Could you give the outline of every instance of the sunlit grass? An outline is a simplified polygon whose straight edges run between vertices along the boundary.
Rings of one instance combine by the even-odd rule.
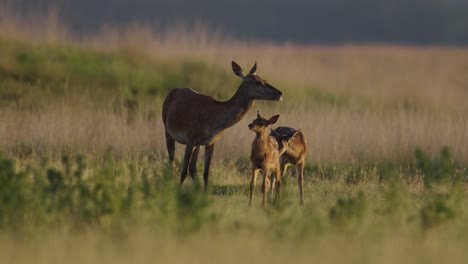
[[[240,164],[220,163],[212,174],[212,184],[208,195],[196,189],[191,181],[187,181],[181,192],[177,191],[177,179],[165,174],[165,162],[156,156],[130,160],[114,160],[110,153],[105,157],[77,156],[62,156],[60,160],[40,161],[33,158],[16,161],[3,158],[0,162],[2,184],[0,190],[0,230],[4,234],[0,240],[0,250],[3,260],[13,263],[57,263],[69,259],[70,263],[78,262],[74,255],[85,254],[79,261],[102,262],[149,259],[167,262],[218,260],[228,262],[240,261],[273,262],[293,259],[298,262],[321,261],[340,263],[345,258],[352,263],[366,263],[407,260],[424,263],[437,263],[443,259],[462,264],[466,258],[467,210],[466,189],[467,171],[460,171],[452,165],[437,167],[444,163],[426,158],[406,169],[388,165],[373,167],[312,168],[305,171],[305,205],[300,208],[296,178],[287,175],[280,206],[269,204],[262,210],[259,198],[252,209],[248,207],[248,177]],[[436,179],[430,186],[425,184],[423,178],[433,172],[446,180]]]

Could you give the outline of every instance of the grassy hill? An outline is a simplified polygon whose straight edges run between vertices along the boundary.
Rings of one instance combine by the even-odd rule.
[[[57,45],[48,45],[44,43],[31,43],[3,38],[0,41],[0,75],[2,83],[1,96],[4,105],[15,102],[21,105],[34,105],[34,101],[38,99],[55,101],[80,94],[95,104],[105,104],[111,102],[114,98],[137,96],[141,99],[156,97],[162,97],[172,88],[186,84],[201,87],[207,87],[218,86],[227,80],[226,74],[222,71],[211,68],[202,61],[188,58],[183,64],[177,64],[162,60],[154,60],[147,58],[144,53],[134,54],[123,52],[88,49],[69,43],[65,43]],[[214,78],[208,77],[215,74]]]

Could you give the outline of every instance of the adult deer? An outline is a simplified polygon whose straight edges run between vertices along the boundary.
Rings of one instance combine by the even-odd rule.
[[[288,165],[296,165],[296,175],[298,179],[299,190],[300,200],[300,205],[303,205],[304,201],[303,196],[303,173],[305,162],[305,157],[307,150],[307,143],[305,137],[301,131],[290,127],[281,127],[281,126],[271,131],[271,135],[275,137],[281,149],[283,142],[287,142],[287,147],[284,153],[280,156],[279,160],[281,173],[281,177],[286,171]],[[272,185],[274,181],[272,177]]]
[[[266,207],[266,197],[270,184],[270,176],[271,178],[271,188],[273,191],[273,184],[275,185],[277,201],[280,197],[281,179],[281,173],[279,161],[280,156],[286,151],[287,145],[287,141],[282,141],[280,145],[274,136],[269,135],[267,130],[269,126],[277,122],[279,115],[275,115],[268,120],[264,118],[257,112],[257,118],[248,125],[249,129],[255,132],[256,136],[252,144],[251,154],[252,172],[252,176],[250,184],[250,195],[249,206],[252,206],[253,202],[253,196],[256,185],[256,180],[259,172],[261,171],[263,176],[262,191],[263,195],[262,206]]]
[[[227,101],[219,101],[207,95],[200,94],[189,88],[175,88],[170,91],[164,101],[162,109],[162,117],[165,128],[166,143],[171,165],[174,166],[175,141],[186,146],[180,180],[181,187],[189,171],[191,178],[196,180],[196,165],[200,146],[205,146],[205,154],[203,178],[204,178],[204,189],[207,191],[211,159],[213,154],[215,142],[220,136],[224,130],[239,122],[253,105],[255,100],[271,100],[278,101],[282,100],[283,93],[272,86],[256,74],[256,62],[248,74],[245,74],[240,66],[232,60],[232,68],[234,73],[238,76],[242,78],[242,82],[234,95]]]

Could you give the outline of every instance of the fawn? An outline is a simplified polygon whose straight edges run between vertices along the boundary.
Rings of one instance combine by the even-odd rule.
[[[298,179],[299,188],[300,196],[300,205],[303,205],[304,201],[303,196],[303,173],[305,162],[305,157],[307,150],[307,143],[305,137],[301,131],[290,127],[281,127],[281,126],[271,131],[271,135],[276,139],[278,143],[280,148],[283,143],[287,141],[287,147],[285,147],[284,152],[279,158],[279,162],[281,174],[281,178],[284,174],[286,172],[287,166],[291,164],[296,166],[296,175]],[[272,178],[272,188],[275,179]]]
[[[263,175],[262,191],[263,195],[263,199],[262,204],[264,208],[266,205],[266,197],[270,183],[270,177],[273,177],[272,173],[274,173],[276,196],[276,200],[280,200],[281,182],[281,173],[279,159],[281,155],[287,148],[287,142],[280,140],[281,144],[281,148],[276,138],[275,138],[268,133],[267,127],[277,122],[279,115],[275,115],[268,120],[264,118],[257,112],[257,118],[253,122],[248,125],[249,129],[255,132],[256,136],[252,144],[251,157],[250,157],[252,164],[252,176],[250,184],[250,195],[249,206],[252,206],[253,202],[253,195],[256,185],[256,179],[260,170]]]

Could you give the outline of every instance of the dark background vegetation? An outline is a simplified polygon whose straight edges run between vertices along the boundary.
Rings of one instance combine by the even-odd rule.
[[[255,40],[290,41],[304,43],[334,44],[339,43],[376,43],[468,45],[468,0],[354,0],[315,0],[311,1],[299,0],[260,0],[256,1],[244,0],[229,1],[225,0],[158,0],[79,0],[18,0],[14,1],[4,0],[21,13],[30,13],[47,12],[52,8],[58,9],[62,20],[78,33],[88,33],[99,29],[105,25],[119,26],[134,23],[152,25],[156,28],[161,27],[169,27],[175,23],[192,25],[196,22],[205,24],[233,37],[240,39]]]

